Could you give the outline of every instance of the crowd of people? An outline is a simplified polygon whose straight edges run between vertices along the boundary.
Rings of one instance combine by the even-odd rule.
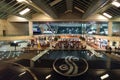
[[[41,37],[39,38],[35,38],[31,39],[28,45],[28,47],[35,48],[35,47],[38,48],[46,48],[51,46],[53,49],[86,49],[86,46],[88,45],[97,49],[98,49],[98,46],[94,46],[93,44],[90,43],[92,42],[88,41],[87,42],[85,40],[78,37],[64,38],[57,38],[57,41],[54,37],[54,40],[52,37],[49,41],[49,37],[47,41],[43,36],[43,38]],[[104,49],[108,51],[120,51],[120,47],[115,47],[113,48],[109,46],[105,46]],[[86,42],[87,43],[87,45],[85,44],[82,42]]]
[[[33,39],[32,38],[28,44],[28,47],[35,48],[45,48],[50,46],[50,42],[46,40],[41,40],[37,38]]]
[[[83,45],[79,38],[62,38],[64,39],[60,39],[54,46],[51,46],[56,49],[86,49],[86,45]]]
[[[120,51],[120,47],[116,47],[112,48],[111,46],[107,46],[104,48],[108,51],[117,51],[115,52]]]

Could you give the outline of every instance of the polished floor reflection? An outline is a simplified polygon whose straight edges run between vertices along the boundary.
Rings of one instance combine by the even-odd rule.
[[[97,51],[99,52],[99,56],[92,53],[91,51],[87,50],[49,50],[48,52],[41,57],[36,61],[35,60],[34,65],[32,68],[30,65],[31,63],[30,59],[22,59],[15,61],[15,62],[24,66],[28,68],[38,79],[39,80],[119,80],[120,76],[120,61],[115,60],[105,55],[104,55],[102,51],[101,52]],[[13,65],[9,66],[9,64],[2,64],[1,62],[2,67],[0,68],[1,70],[1,75],[0,80],[15,80],[5,77],[10,75],[12,76],[16,76],[21,73],[21,69],[15,70],[20,67],[19,66]],[[14,77],[15,79],[16,80],[33,80],[32,77],[27,77],[22,79],[18,78],[19,76],[18,77]],[[59,70],[63,70],[63,74],[59,73],[61,71],[57,71]],[[66,74],[65,72],[68,70],[68,71]],[[14,74],[9,74],[9,73],[13,73]],[[28,52],[27,56],[29,54]],[[54,68],[55,66],[56,68],[56,69]],[[18,71],[19,70],[20,70],[20,72]],[[81,73],[83,74],[78,74]],[[33,54],[35,54],[34,52]],[[108,54],[107,52],[106,54]],[[57,68],[58,70],[56,70]],[[22,72],[24,72],[23,70]],[[87,66],[89,67],[86,67]]]
[[[57,79],[62,80],[102,80],[101,77],[103,75],[107,74],[110,76],[105,79],[106,80],[119,80],[120,76],[119,78],[120,72],[120,61],[117,61],[110,58],[103,54],[102,55],[101,53],[102,57],[100,57],[93,55],[92,54],[89,50],[50,50],[52,51],[48,51],[47,54],[46,54],[40,58],[40,59],[35,62],[35,67],[38,69],[33,69],[31,70],[37,74],[35,75],[39,75],[39,77],[37,77],[41,80],[42,78],[42,80],[46,80],[47,77],[48,79],[49,80],[59,80]],[[74,76],[70,77],[62,75],[56,72],[53,68],[53,64],[56,59],[64,59],[68,56],[73,56],[79,58],[83,58],[87,61],[88,65],[88,70],[83,74],[78,76]],[[57,63],[60,64],[61,64],[61,62]]]

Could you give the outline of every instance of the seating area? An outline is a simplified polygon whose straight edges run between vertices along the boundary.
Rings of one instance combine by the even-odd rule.
[[[21,51],[0,51],[0,60],[4,60],[16,58],[23,54],[23,52]]]

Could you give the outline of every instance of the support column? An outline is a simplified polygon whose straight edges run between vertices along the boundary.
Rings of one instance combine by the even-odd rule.
[[[30,60],[30,67],[34,67],[34,61],[32,60]]]
[[[111,69],[111,60],[112,59],[108,58],[107,57],[106,66],[108,70]]]
[[[112,21],[109,21],[108,24],[108,36],[111,37],[112,35]],[[108,46],[111,46],[112,44],[112,42],[110,40],[108,43]]]
[[[97,34],[100,34],[100,28],[101,24],[97,24]]]
[[[29,36],[33,36],[33,22],[31,21],[29,21]]]
[[[108,36],[112,36],[112,25],[113,27],[112,21],[109,21],[108,24]]]

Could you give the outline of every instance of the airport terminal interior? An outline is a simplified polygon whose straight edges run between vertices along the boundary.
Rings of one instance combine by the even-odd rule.
[[[120,80],[120,0],[0,0],[0,80]]]

